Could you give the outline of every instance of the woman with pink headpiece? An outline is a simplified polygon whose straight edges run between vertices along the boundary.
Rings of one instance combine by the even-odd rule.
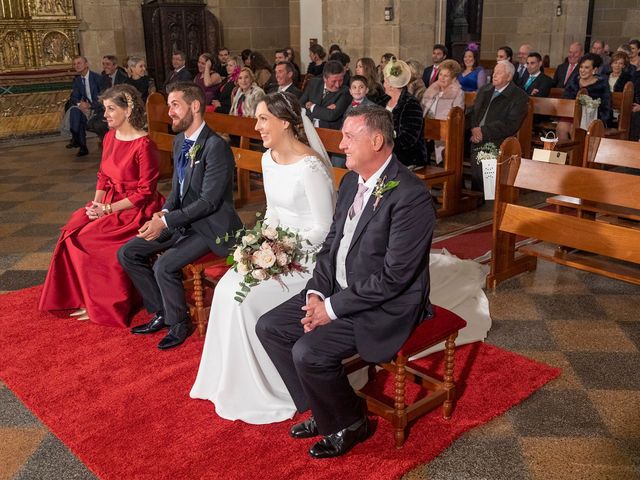
[[[479,52],[478,45],[474,43],[470,43],[464,53],[463,60],[463,71],[458,76],[458,80],[463,91],[468,92],[475,92],[487,82],[487,76],[485,71],[479,64]]]

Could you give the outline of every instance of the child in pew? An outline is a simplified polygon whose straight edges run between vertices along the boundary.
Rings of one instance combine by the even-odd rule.
[[[367,80],[364,76],[358,75],[354,75],[350,80],[350,93],[352,97],[352,104],[347,108],[343,117],[343,122],[349,112],[355,108],[368,105],[375,105],[374,102],[367,98],[369,91],[367,84]],[[345,164],[346,160],[344,155],[333,154],[331,157],[331,162],[334,167],[345,168]]]

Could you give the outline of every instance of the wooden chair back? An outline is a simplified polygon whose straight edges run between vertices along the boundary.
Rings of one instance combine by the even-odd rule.
[[[204,120],[210,128],[218,134],[223,133],[240,137],[240,148],[249,149],[251,140],[256,140],[261,141],[260,135],[255,129],[256,119],[248,117],[241,117],[212,112],[207,112],[204,116]]]
[[[169,132],[168,128],[172,122],[168,114],[168,108],[165,97],[160,92],[155,92],[147,97],[146,107],[148,126],[148,130],[165,133]]]
[[[340,130],[336,130],[323,128],[316,128],[317,133],[325,148],[330,154],[345,154],[339,147],[339,145],[342,139],[342,134]]]
[[[611,97],[612,108],[618,111],[618,124],[616,129],[607,132],[607,136],[617,138],[623,140],[627,140],[629,136],[632,112],[632,108],[634,97],[634,86],[632,82],[627,82],[624,87],[622,92],[612,92]]]
[[[548,98],[559,98],[557,99],[563,98],[564,90],[564,88],[560,88],[554,87],[550,89],[550,92]]]
[[[604,135],[605,131],[604,124],[599,120],[594,120],[590,125],[586,138],[586,146],[583,161],[583,166],[592,168],[597,167],[623,167],[635,169],[640,169],[640,142],[607,138]]]

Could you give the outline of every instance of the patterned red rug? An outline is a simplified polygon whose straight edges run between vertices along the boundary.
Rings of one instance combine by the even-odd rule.
[[[439,409],[412,424],[404,449],[394,449],[392,430],[387,422],[373,419],[376,429],[374,436],[340,459],[312,460],[306,453],[312,441],[293,440],[286,434],[293,421],[261,426],[223,420],[217,417],[211,402],[191,400],[188,395],[196,374],[203,340],[194,335],[179,349],[162,352],[157,349],[158,336],[138,337],[123,330],[100,327],[35,311],[41,286],[0,295],[0,378],[91,470],[103,479],[257,478],[266,479],[299,478],[329,479],[340,478],[376,479],[397,478],[414,467],[432,460],[465,431],[487,422],[523,400],[559,374],[559,370],[486,344],[473,344],[457,349],[455,374],[460,396],[450,421],[443,420]],[[421,361],[423,368],[441,372],[443,358],[437,354]]]

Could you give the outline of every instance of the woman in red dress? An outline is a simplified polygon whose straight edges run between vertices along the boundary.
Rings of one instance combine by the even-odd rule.
[[[156,212],[161,210],[164,200],[156,190],[159,171],[157,148],[144,131],[145,113],[140,94],[131,85],[121,84],[107,90],[101,97],[105,108],[105,116],[110,130],[103,140],[103,152],[94,199],[75,212],[64,227],[54,251],[38,309],[47,311],[77,309],[71,316],[103,325],[126,327],[140,303],[138,295],[127,275],[118,263],[116,252],[126,242],[138,233],[138,229]]]

